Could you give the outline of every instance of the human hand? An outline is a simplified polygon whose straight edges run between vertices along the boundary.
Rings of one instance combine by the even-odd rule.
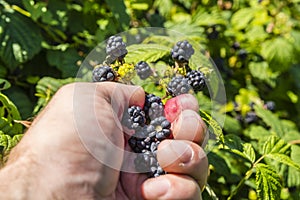
[[[203,141],[205,130],[205,125],[197,113],[198,105],[191,95],[184,95],[177,98],[179,112],[176,112],[172,126],[174,140],[165,140],[159,145],[157,154],[159,163],[168,174],[155,178],[147,179],[145,175],[121,170],[127,165],[134,167],[132,162],[126,159],[126,152],[129,148],[126,142],[129,136],[125,134],[120,123],[124,108],[130,105],[136,105],[143,106],[144,98],[144,92],[140,87],[122,85],[116,83],[106,82],[104,83],[76,83],[65,86],[59,90],[44,110],[36,119],[21,141],[12,152],[5,168],[0,171],[0,178],[8,178],[13,181],[4,185],[0,184],[0,190],[6,189],[6,195],[18,195],[13,197],[23,197],[27,199],[155,199],[201,199],[201,193],[200,188],[205,184],[207,176],[207,159],[203,149],[199,146]],[[9,196],[4,196],[6,200]]]

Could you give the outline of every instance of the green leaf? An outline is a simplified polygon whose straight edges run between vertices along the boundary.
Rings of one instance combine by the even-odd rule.
[[[283,38],[279,37],[276,38],[271,40],[268,40],[262,43],[261,51],[261,55],[271,64],[269,65],[272,70],[273,71],[277,71],[282,72],[288,69],[293,61],[294,57],[294,49],[293,44],[292,44],[287,40]]]
[[[256,176],[257,194],[259,199],[268,200],[275,200],[280,198],[280,197],[281,186],[280,177],[276,171],[269,166],[261,163],[258,163],[255,168],[256,170]]]
[[[0,57],[3,62],[8,66],[13,69],[20,64],[25,62],[29,60],[41,50],[41,43],[42,39],[40,31],[36,25],[26,17],[16,12],[10,13],[3,10],[1,15],[0,26],[0,41],[2,41],[0,47]]]
[[[51,77],[42,77],[44,78],[40,79],[36,86],[36,96],[39,97],[38,101],[34,109],[33,113],[37,113],[44,107],[45,107],[57,90],[62,86],[66,84],[71,83],[75,81],[75,78],[60,79],[56,79]]]
[[[117,2],[109,0],[105,0],[108,6],[111,11],[111,12],[114,16],[116,20],[121,26],[123,29],[127,29],[129,27],[130,23],[130,18],[126,11],[126,7],[124,3],[124,1],[121,1]]]
[[[250,143],[246,143],[244,144],[243,145],[243,152],[248,159],[249,160],[253,163],[255,162],[256,157],[255,152],[253,147]]]
[[[194,23],[198,25],[199,26],[210,26],[218,24],[222,25],[226,25],[228,23],[221,15],[216,9],[212,10],[209,14],[205,8],[201,7],[199,7],[199,8],[192,17],[192,23]]]
[[[276,85],[276,78],[277,78],[279,74],[277,73],[273,73],[269,68],[269,66],[267,62],[250,62],[249,64],[249,68],[250,72],[252,75],[254,77],[264,81],[270,85],[271,87],[275,87]]]
[[[8,89],[11,85],[7,80],[0,78],[0,91],[3,90],[4,90]]]
[[[135,44],[127,47],[128,53],[125,58],[126,62],[131,63],[136,63],[142,60],[148,62],[154,62],[161,58],[170,53],[170,47],[162,45],[156,44]]]
[[[276,161],[283,164],[287,165],[291,167],[293,167],[299,171],[300,173],[300,166],[296,163],[288,156],[284,154],[278,153],[269,153],[271,154],[266,154],[266,157]]]
[[[290,167],[288,173],[288,177],[287,181],[288,187],[299,186],[300,186],[300,171],[295,168]],[[292,145],[291,148],[291,158],[296,164],[300,165],[300,147],[296,145]]]
[[[79,56],[77,51],[73,48],[69,48],[65,51],[57,51],[51,50],[47,51],[47,59],[50,65],[55,66],[62,72],[62,77],[64,78],[71,77],[75,77],[79,69],[77,62],[81,60],[81,57]]]
[[[0,119],[0,130],[6,134],[10,135],[14,135],[22,133],[22,125],[18,123],[15,122],[15,120],[20,120],[21,118],[20,114],[18,110],[12,101],[10,101],[4,94],[0,93],[0,102],[2,105],[1,111],[0,114],[1,114]]]
[[[202,110],[199,110],[200,114],[201,114],[202,118],[209,126],[208,128],[212,129],[213,133],[217,138],[216,138],[218,142],[222,143],[220,144],[225,144],[225,141],[222,129],[218,122],[215,120],[207,113]]]
[[[257,9],[253,8],[244,8],[240,9],[236,12],[233,15],[231,19],[231,23],[235,29],[241,30],[239,29],[244,29],[249,26],[249,24],[254,17],[255,17],[255,13],[257,12]]]
[[[267,125],[271,127],[271,131],[272,130],[278,135],[276,136],[282,137],[285,133],[284,128],[281,122],[277,116],[275,114],[268,110],[263,108],[256,105],[257,106],[254,106],[255,111],[258,117],[262,118],[262,119]]]
[[[263,153],[264,155],[278,153],[282,154],[286,153],[289,149],[290,148],[290,144],[288,144],[283,140],[275,136],[270,136],[266,141],[263,146]]]

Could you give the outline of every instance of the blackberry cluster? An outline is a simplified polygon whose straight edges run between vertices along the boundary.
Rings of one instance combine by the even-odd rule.
[[[185,62],[189,60],[192,55],[194,54],[194,50],[192,46],[187,40],[183,40],[176,43],[176,45],[172,48],[171,53],[172,58],[181,62]]]
[[[114,81],[116,78],[115,72],[114,71],[110,66],[106,65],[101,65],[99,66],[98,66],[93,69],[92,76],[93,82],[97,82],[110,81]]]
[[[156,177],[166,173],[160,166],[156,158],[157,152],[157,148],[160,142],[165,139],[170,138],[171,134],[171,123],[163,116],[164,108],[160,98],[152,94],[147,94],[145,102],[144,110],[137,106],[132,106],[128,108],[124,115],[123,120],[123,124],[132,129],[136,132],[129,138],[128,143],[132,150],[136,153],[138,153],[134,161],[136,170],[139,172],[147,173],[149,177]],[[149,120],[144,120],[145,112],[148,119]],[[160,113],[154,113],[157,108]],[[152,113],[151,117],[147,115],[150,113]]]
[[[126,44],[123,41],[122,37],[120,36],[112,36],[108,39],[106,47],[106,51],[107,55],[109,55],[112,61],[115,61],[116,59],[121,60],[125,57],[128,52],[126,48]]]
[[[204,74],[201,71],[193,70],[189,72],[188,72],[186,76],[188,80],[188,84],[193,88],[194,92],[202,91],[205,86],[205,78]]]
[[[137,73],[140,78],[140,79],[144,80],[148,78],[152,73],[152,71],[149,65],[144,61],[140,61],[135,65],[135,69]]]

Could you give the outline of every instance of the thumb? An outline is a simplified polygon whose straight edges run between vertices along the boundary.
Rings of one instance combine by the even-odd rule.
[[[123,114],[124,108],[134,105],[142,107],[144,106],[145,97],[145,93],[143,89],[139,86],[128,85],[110,82],[105,82],[101,83],[97,83],[97,90],[96,92],[100,95],[100,98],[104,98],[111,106],[113,110],[117,115],[119,119],[121,118]]]

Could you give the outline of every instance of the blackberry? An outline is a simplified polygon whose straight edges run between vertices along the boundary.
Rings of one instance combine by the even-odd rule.
[[[158,117],[163,116],[164,116],[164,107],[160,97],[157,96],[153,94],[147,94],[145,98],[144,110],[146,115],[146,118],[148,118],[148,120],[152,120]]]
[[[193,70],[189,72],[188,72],[186,76],[186,77],[188,80],[188,84],[193,88],[194,92],[198,92],[202,90],[205,86],[205,78],[204,74],[201,71]]]
[[[106,65],[100,65],[102,66],[95,67],[93,70],[92,74],[92,78],[93,82],[97,82],[110,81],[114,81],[116,78],[116,76],[114,71],[110,66]]]
[[[172,48],[171,53],[172,58],[179,61],[183,62],[188,61],[193,54],[194,54],[194,50],[192,46],[187,40],[183,40],[176,43],[176,45]]]
[[[184,94],[189,92],[191,88],[190,84],[188,83],[188,79],[180,75],[181,76],[176,76],[172,78],[170,82],[168,83],[167,87],[167,91],[170,95],[174,97],[179,95]]]
[[[271,101],[267,101],[264,105],[265,109],[269,110],[273,112],[275,111],[275,102]]]
[[[164,117],[163,116],[153,119],[147,128],[147,132],[148,132],[150,138],[156,137],[155,138],[156,141],[161,141],[168,138],[171,134],[171,129],[170,131],[171,123]]]
[[[245,60],[247,58],[248,54],[248,52],[244,49],[240,49],[238,52],[238,56],[241,60]]]
[[[250,124],[255,122],[259,119],[258,118],[255,112],[253,111],[249,111],[251,112],[247,112],[245,118],[244,117],[244,121],[246,124]]]
[[[145,112],[138,106],[133,106],[129,107],[123,116],[123,117],[122,121],[124,125],[131,129],[136,129],[140,128],[144,126],[146,121],[145,114]]]
[[[106,53],[110,56],[113,61],[117,59],[121,60],[125,57],[128,52],[126,48],[126,44],[123,41],[122,37],[120,36],[112,36],[108,39],[106,47]]]
[[[140,78],[140,79],[144,80],[148,78],[152,73],[152,71],[149,65],[147,65],[149,64],[143,61],[139,61],[135,66],[135,69],[137,73]]]

